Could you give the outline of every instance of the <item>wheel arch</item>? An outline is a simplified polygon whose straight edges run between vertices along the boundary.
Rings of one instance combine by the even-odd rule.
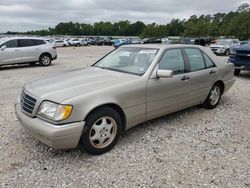
[[[217,84],[219,84],[221,86],[222,90],[222,95],[224,93],[225,85],[223,81],[221,80],[219,80],[215,82],[214,85]]]
[[[49,55],[52,60],[52,55],[48,52],[43,52],[39,57],[39,61],[40,59],[43,55]]]
[[[120,106],[114,103],[105,103],[107,104],[103,104],[95,107],[90,110],[86,115],[84,119],[84,121],[88,118],[90,114],[99,109],[103,107],[109,107],[113,109],[118,112],[122,120],[122,131],[125,131],[126,127],[126,124],[127,122],[125,113]]]

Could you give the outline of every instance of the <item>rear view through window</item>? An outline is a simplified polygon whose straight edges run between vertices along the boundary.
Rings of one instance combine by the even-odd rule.
[[[186,48],[185,51],[187,55],[189,62],[192,73],[193,71],[197,71],[200,70],[205,69],[205,64],[203,58],[203,57],[200,50],[196,48]]]

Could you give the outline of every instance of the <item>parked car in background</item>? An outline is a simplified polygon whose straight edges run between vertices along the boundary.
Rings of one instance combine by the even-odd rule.
[[[112,38],[108,37],[99,37],[96,42],[96,45],[105,45],[112,46],[113,45]]]
[[[245,40],[247,41],[240,41],[240,45],[243,45],[248,44],[249,41]]]
[[[55,47],[62,47],[66,46],[65,42],[62,40],[56,40],[52,42],[52,45]]]
[[[162,38],[161,40],[162,44],[171,44],[171,40],[167,38]]]
[[[69,41],[69,42],[71,46],[81,46],[81,44],[80,39],[76,38],[74,38]]]
[[[82,46],[87,46],[91,44],[91,40],[88,38],[84,38],[80,40],[81,47]]]
[[[228,56],[230,53],[230,48],[236,46],[240,46],[240,41],[237,39],[221,39],[223,40],[218,40],[215,44],[211,44],[210,47],[213,52],[217,55],[224,55]]]
[[[114,47],[117,48],[123,45],[128,44],[129,44],[129,40],[127,39],[116,39],[118,40],[114,40]]]
[[[241,71],[241,70],[245,70],[250,71],[250,40],[244,45],[235,47],[231,47],[230,52],[230,56],[229,61],[235,65],[235,75],[239,75]]]
[[[45,39],[43,40],[49,43],[53,43],[54,39]]]
[[[66,47],[70,46],[69,40],[65,39],[63,40],[64,44],[63,46]]]
[[[142,40],[139,38],[133,38],[131,42],[133,43],[131,44],[143,44],[143,40]]]
[[[233,64],[224,62],[224,58],[218,57],[213,54],[210,49],[201,46],[185,45],[166,45],[157,44],[153,45],[124,45],[110,53],[90,67],[72,71],[59,75],[51,76],[28,82],[24,86],[15,106],[17,116],[24,129],[39,140],[51,147],[61,149],[74,148],[79,145],[80,149],[92,154],[101,154],[111,149],[117,142],[123,131],[128,129],[140,123],[189,107],[202,104],[206,108],[211,109],[216,107],[221,99],[221,95],[231,88],[234,83],[234,78],[233,74],[234,68]]]
[[[91,37],[90,40],[90,45],[96,45],[97,39],[95,37]]]
[[[16,64],[25,63],[35,64],[37,62],[44,66],[48,66],[50,65],[52,60],[56,59],[57,57],[56,49],[49,43],[41,39],[31,38],[8,38],[4,39],[0,39],[0,65]]]
[[[144,44],[154,44],[161,43],[161,39],[159,38],[144,38],[143,41]]]
[[[198,45],[205,46],[210,44],[210,42],[209,38],[185,38],[181,40],[181,44],[187,44]]]

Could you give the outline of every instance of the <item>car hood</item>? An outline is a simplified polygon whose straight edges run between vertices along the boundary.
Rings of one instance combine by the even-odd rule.
[[[77,70],[70,71],[56,75],[38,79],[28,82],[25,86],[25,90],[35,97],[54,101],[59,103],[63,101],[80,95],[89,94],[93,92],[111,87],[125,83],[138,78],[138,76],[104,69],[92,67],[88,67],[88,68]]]
[[[245,44],[245,45],[234,47],[232,49],[246,51],[250,51],[250,45],[249,44]]]

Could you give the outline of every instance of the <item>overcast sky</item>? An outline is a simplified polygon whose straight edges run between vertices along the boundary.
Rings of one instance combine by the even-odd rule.
[[[166,24],[174,18],[185,19],[183,18],[188,18],[192,15],[212,14],[220,12],[228,12],[232,10],[235,11],[239,6],[245,2],[250,2],[250,0],[209,0],[207,1],[201,0],[129,0],[63,0],[0,0],[0,32],[13,31],[21,31],[45,29],[49,27],[54,27],[57,23],[70,21],[84,23],[93,23],[99,21],[109,21],[113,22],[123,20],[137,21],[138,20],[147,23],[155,22],[161,24]]]

